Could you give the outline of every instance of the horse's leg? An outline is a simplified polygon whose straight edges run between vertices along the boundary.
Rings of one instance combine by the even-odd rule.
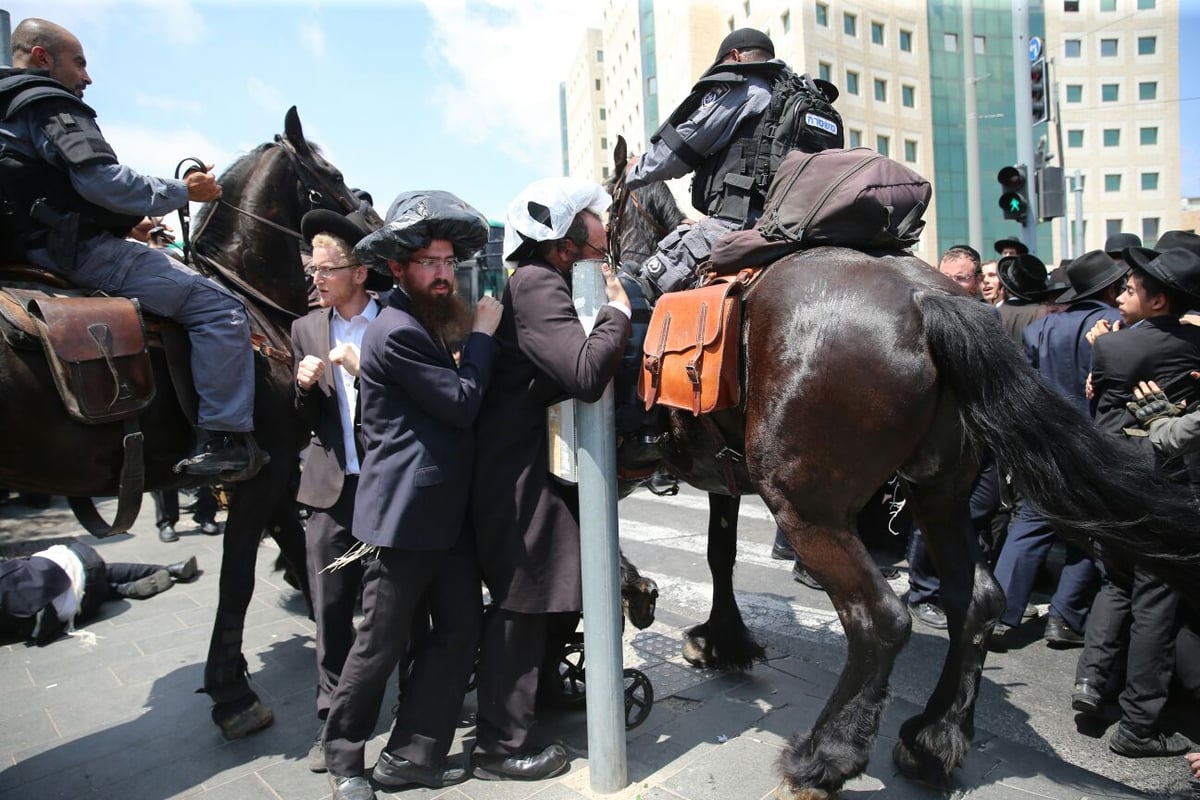
[[[242,650],[245,617],[254,590],[256,557],[262,532],[288,484],[291,464],[271,461],[254,478],[234,485],[231,489],[229,511],[224,534],[218,605],[205,669],[204,690],[214,701],[212,717],[227,739],[241,738],[273,723],[273,713],[260,702],[248,683],[247,666]]]
[[[888,681],[896,657],[909,638],[911,621],[903,602],[894,594],[861,541],[850,529],[848,514],[844,525],[821,525],[802,520],[794,510],[784,509],[776,512],[777,519],[805,567],[826,588],[845,632],[848,652],[839,680],[812,728],[808,732],[792,734],[778,761],[784,780],[776,795],[787,800],[818,800],[835,795],[843,783],[864,771],[889,693]]]
[[[310,619],[314,619],[310,580],[307,567],[305,529],[299,515],[299,507],[295,500],[299,478],[299,460],[293,460],[287,487],[280,497],[268,521],[267,530],[280,549],[280,556],[286,569],[295,579],[297,588],[303,596],[307,607]]]
[[[765,650],[753,638],[745,625],[735,600],[733,584],[733,571],[736,559],[738,513],[740,504],[740,498],[709,493],[710,512],[707,545],[707,559],[713,582],[712,604],[709,619],[686,632],[683,655],[693,665],[704,668],[744,670],[765,658]]]
[[[953,769],[960,764],[969,749],[974,733],[973,717],[986,650],[984,631],[994,625],[1004,608],[1004,594],[987,569],[970,520],[966,495],[960,475],[951,480],[905,485],[915,522],[919,523],[940,579],[939,598],[948,620],[949,646],[940,678],[923,712],[904,722],[892,756],[900,770],[909,777],[946,787]]]

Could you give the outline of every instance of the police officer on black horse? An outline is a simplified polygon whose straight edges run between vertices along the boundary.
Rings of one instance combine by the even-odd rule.
[[[199,400],[196,450],[176,468],[198,476],[245,472],[251,463],[254,395],[254,373],[249,321],[243,303],[226,289],[154,249],[124,240],[130,229],[148,215],[158,217],[192,202],[210,202],[220,197],[222,191],[208,169],[192,171],[183,181],[146,177],[122,165],[96,125],[95,113],[81,98],[91,81],[80,40],[63,27],[34,17],[19,24],[12,35],[14,69],[0,70],[0,263],[28,263],[52,272],[87,290],[135,298],[145,311],[177,321],[187,329],[192,346],[191,365]]]

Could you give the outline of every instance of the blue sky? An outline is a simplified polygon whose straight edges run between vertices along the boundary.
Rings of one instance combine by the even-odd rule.
[[[600,24],[597,0],[439,0],[192,2],[185,0],[77,0],[0,2],[15,24],[28,16],[41,16],[68,27],[81,39],[94,83],[84,97],[99,113],[99,123],[124,163],[147,174],[170,175],[179,160],[193,155],[216,163],[218,172],[240,155],[281,132],[286,108],[297,105],[306,133],[346,175],[348,184],[370,190],[381,214],[400,191],[437,188],[452,191],[494,219],[502,221],[508,201],[531,180],[561,173],[558,92],[588,24]],[[1200,48],[1187,46],[1200,31],[1200,1],[1181,0],[1181,116],[1184,195],[1200,196],[1200,64]]]
[[[15,26],[27,16],[40,16],[67,27],[81,40],[94,84],[84,94],[122,162],[145,173],[170,176],[179,160],[193,155],[216,163],[218,173],[240,155],[282,131],[286,108],[296,104],[306,133],[344,173],[349,185],[368,189],[382,214],[400,191],[437,188],[452,191],[494,219],[502,220],[509,200],[531,180],[561,173],[558,88],[582,39],[591,4],[568,0],[493,0],[468,3],[457,0],[411,0],[384,2],[150,2],[90,0],[0,2]]]

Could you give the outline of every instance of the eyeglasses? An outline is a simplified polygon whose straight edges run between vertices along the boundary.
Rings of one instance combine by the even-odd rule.
[[[593,245],[589,241],[585,241],[580,245],[593,251],[597,256],[601,260],[607,261],[609,257],[607,250],[603,250]]]
[[[329,279],[335,271],[354,269],[361,265],[355,264],[350,264],[348,265],[325,267],[311,267],[308,271],[314,278]]]
[[[445,258],[428,258],[415,259],[411,262],[425,269],[435,269],[439,267],[447,267],[451,269],[456,269],[460,263],[459,260],[453,257]]]

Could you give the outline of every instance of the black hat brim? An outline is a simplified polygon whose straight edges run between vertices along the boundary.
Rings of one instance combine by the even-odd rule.
[[[336,237],[344,241],[351,250],[364,238],[372,232],[370,229],[339,213],[326,209],[315,209],[304,214],[301,220],[301,232],[305,240],[311,244],[312,239],[318,234],[325,233]]]

